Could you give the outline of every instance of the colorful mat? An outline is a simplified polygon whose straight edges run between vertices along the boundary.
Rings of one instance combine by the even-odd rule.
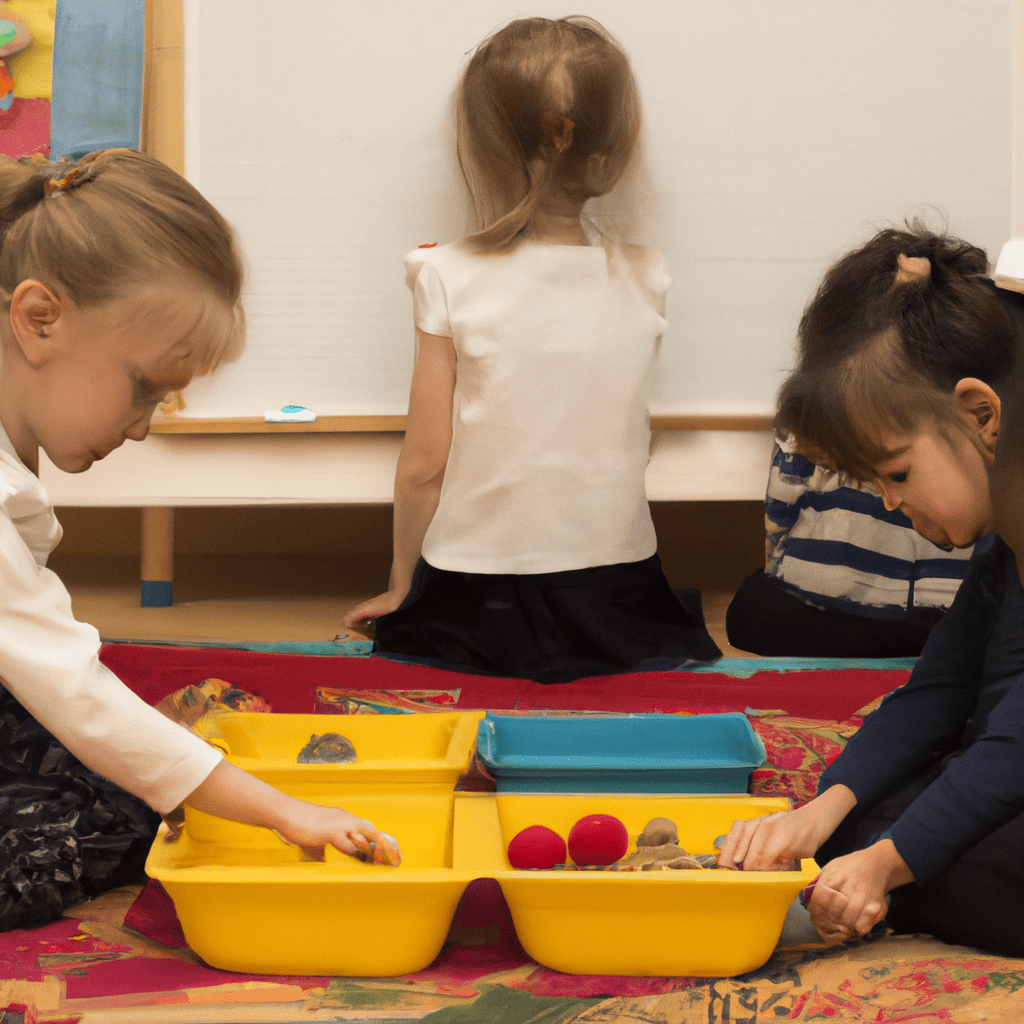
[[[219,1021],[426,1021],[432,1024],[553,1024],[623,1022],[666,1024],[780,1020],[905,1021],[1024,1020],[1024,961],[987,956],[921,936],[875,938],[832,950],[818,944],[782,945],[760,970],[734,978],[634,978],[562,975],[536,964],[523,953],[496,882],[481,879],[467,890],[441,954],[429,968],[414,975],[391,979],[276,977],[231,974],[210,968],[184,947],[171,902],[158,886],[121,889],[68,912],[64,920],[37,930],[0,935],[0,1006],[9,1006],[7,1021]],[[108,643],[101,653],[105,662],[151,703],[216,676],[202,691],[213,704],[320,713],[394,713],[455,707],[554,712],[744,710],[765,743],[769,764],[754,774],[752,792],[763,795],[785,794],[799,804],[811,796],[819,773],[841,750],[869,705],[907,678],[907,666],[791,667],[760,659],[756,672],[659,673],[589,680],[554,688],[393,664],[378,659]]]
[[[176,690],[211,677],[221,678],[262,697],[281,713],[336,713],[338,706],[323,697],[330,690],[373,690],[385,693],[435,691],[454,695],[448,705],[459,709],[601,711],[617,713],[742,710],[748,706],[834,720],[845,719],[878,696],[906,682],[913,662],[907,659],[850,662],[800,659],[725,659],[699,671],[631,673],[585,679],[550,687],[525,680],[480,676],[394,662],[378,657],[321,656],[313,653],[281,653],[222,647],[110,643],[101,648],[101,659],[145,700],[154,703]],[[302,645],[335,651],[344,644]]]
[[[435,1024],[707,1024],[774,1021],[915,1022],[1018,1021],[1024,1018],[1024,960],[987,956],[926,937],[888,937],[832,949],[810,944],[781,947],[761,970],[737,977],[709,979],[579,978],[556,974],[493,943],[449,947],[426,972],[395,979],[288,978],[233,975],[206,967],[191,954],[143,938],[122,924],[137,889],[116,890],[70,912],[67,918],[39,930],[0,935],[3,1005],[25,1007],[22,1021],[75,1022],[204,1021],[330,1021],[345,1022],[420,1021]],[[488,938],[486,933],[468,929],[452,939]]]

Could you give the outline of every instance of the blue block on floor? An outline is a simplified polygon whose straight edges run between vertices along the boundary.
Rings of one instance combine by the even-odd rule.
[[[172,605],[172,581],[152,581],[142,580],[141,585],[141,599],[140,603],[142,607],[163,607]]]

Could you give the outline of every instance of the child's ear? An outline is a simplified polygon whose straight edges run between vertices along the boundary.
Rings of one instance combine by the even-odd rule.
[[[954,393],[958,408],[969,424],[973,428],[984,447],[990,451],[994,451],[999,431],[1001,411],[1001,401],[991,386],[976,378],[964,378],[957,382]]]
[[[62,313],[62,301],[48,286],[34,279],[28,279],[19,283],[12,296],[10,308],[10,322],[15,341],[26,361],[33,367],[42,366],[57,348],[56,330]]]

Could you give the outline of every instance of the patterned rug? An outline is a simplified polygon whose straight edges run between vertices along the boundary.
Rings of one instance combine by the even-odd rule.
[[[566,1024],[570,1022],[660,1024],[833,1020],[886,1022],[1015,1021],[1024,1019],[1024,961],[985,955],[924,936],[880,936],[833,949],[817,944],[781,944],[762,969],[732,978],[638,978],[566,975],[541,967],[523,953],[496,882],[480,879],[467,889],[441,954],[424,972],[393,979],[278,977],[233,974],[206,966],[185,946],[170,900],[157,884],[116,890],[67,912],[64,919],[42,928],[0,935],[0,1024],[31,1022],[158,1022],[427,1021],[433,1024]],[[377,659],[319,657],[286,653],[192,649],[169,668],[166,649],[107,645],[104,660],[128,662],[144,675],[145,650],[152,670],[140,689],[154,702],[167,697],[192,718],[234,707],[282,711],[278,698],[324,714],[391,714],[475,706],[486,689],[505,686],[503,706],[527,713],[547,704],[549,712],[641,710],[680,712],[744,709],[768,751],[768,766],[753,773],[752,793],[788,796],[798,805],[811,797],[821,770],[836,757],[877,699],[907,678],[908,667],[883,663],[876,666],[775,666],[766,658],[716,687],[706,674],[667,673],[634,687],[590,680],[574,694],[565,687],[517,688],[503,681],[399,671],[402,685],[391,688],[365,673],[352,685],[351,665]],[[236,676],[192,675],[182,665],[198,665],[241,668]],[[804,712],[816,702],[831,709],[857,708],[833,717],[813,717]],[[394,667],[373,667],[395,684]],[[311,671],[326,661],[344,671]]]

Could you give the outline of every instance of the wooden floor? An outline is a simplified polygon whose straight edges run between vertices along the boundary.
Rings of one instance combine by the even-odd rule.
[[[173,606],[162,608],[139,607],[139,560],[130,557],[56,558],[50,564],[70,589],[75,617],[94,625],[105,639],[223,641],[324,641],[333,639],[341,630],[341,618],[350,607],[383,589],[388,570],[387,560],[375,555],[346,557],[242,555],[226,557],[182,557],[176,563]],[[728,646],[724,625],[725,613],[733,588],[720,586],[702,592],[708,629],[726,655],[744,654]]]
[[[209,641],[329,641],[338,634],[344,613],[358,602],[384,590],[389,569],[392,527],[391,508],[386,506],[343,506],[335,507],[211,507],[178,509],[175,513],[175,557],[174,605],[164,608],[139,607],[140,514],[138,509],[58,508],[65,537],[51,557],[50,566],[68,585],[77,617],[96,626],[104,638]],[[763,502],[653,502],[651,509],[664,569],[672,586],[701,589],[709,631],[726,654],[741,654],[727,645],[724,626],[726,608],[741,579],[764,562]]]

